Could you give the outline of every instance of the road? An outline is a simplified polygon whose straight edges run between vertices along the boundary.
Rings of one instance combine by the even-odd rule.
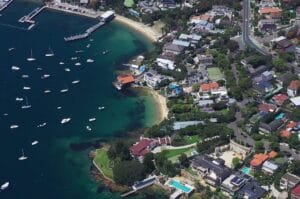
[[[251,13],[250,8],[251,10],[250,1],[251,0],[243,0],[243,17],[242,34],[242,38],[245,45],[250,47],[251,48],[252,48],[258,52],[263,55],[270,55],[270,53],[264,49],[255,44],[252,40],[250,36],[250,32],[251,30],[249,22],[251,18]]]

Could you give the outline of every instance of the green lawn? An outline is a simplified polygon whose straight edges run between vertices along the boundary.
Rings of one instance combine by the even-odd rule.
[[[186,146],[187,145],[199,142],[201,139],[199,135],[187,136],[188,135],[184,136],[183,135],[183,139]]]
[[[111,167],[110,166],[110,161],[107,155],[107,149],[101,148],[103,149],[99,149],[96,151],[96,155],[94,159],[94,160],[97,165],[102,171],[105,176],[111,179],[113,179],[113,172]]]
[[[195,149],[192,147],[191,148],[177,149],[163,150],[165,151],[161,152],[165,157],[166,158],[173,162],[174,164],[174,162],[178,162],[178,158],[181,154],[185,153],[188,157],[191,156],[191,152]]]
[[[217,81],[223,79],[223,77],[222,73],[219,68],[215,67],[210,67],[212,68],[207,68],[208,74],[210,79],[214,81]]]

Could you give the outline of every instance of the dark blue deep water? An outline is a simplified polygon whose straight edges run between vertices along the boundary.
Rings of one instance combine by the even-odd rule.
[[[0,192],[0,199],[70,199],[119,198],[119,194],[111,194],[104,186],[100,193],[96,193],[99,186],[90,176],[90,161],[87,155],[89,150],[79,151],[74,151],[70,148],[70,144],[102,138],[108,138],[123,135],[126,131],[151,124],[155,111],[151,108],[153,104],[147,96],[138,96],[119,92],[111,86],[115,76],[114,71],[124,62],[133,56],[151,49],[151,44],[143,38],[126,27],[113,22],[100,29],[88,39],[69,43],[64,42],[63,37],[82,32],[97,21],[82,17],[69,15],[53,11],[45,11],[36,18],[37,26],[30,31],[24,30],[29,25],[19,23],[18,19],[38,6],[37,4],[19,0],[10,5],[2,14],[0,18],[0,155],[0,185],[9,180],[10,186],[4,191]],[[24,161],[18,161],[22,148],[28,158]],[[55,57],[45,57],[45,53],[49,52],[49,47],[53,50]],[[30,55],[32,50],[36,62],[30,62],[26,60]],[[66,117],[73,119],[68,123],[63,125],[59,122]],[[26,97],[31,109],[21,109],[21,106],[26,104]],[[95,60],[95,63],[85,63],[88,58]],[[31,141],[38,140],[39,144],[31,146]],[[10,129],[10,125],[19,125],[17,129]],[[21,70],[12,70],[11,66],[17,66]],[[98,110],[98,106],[106,106],[105,110]],[[40,128],[36,126],[45,122],[46,126]],[[93,129],[90,133],[86,128],[87,124]],[[67,93],[61,93],[60,89],[68,89]],[[93,122],[89,122],[88,118],[98,118]],[[40,78],[45,74],[51,75],[45,79]],[[25,101],[16,101],[16,97],[23,98]],[[81,62],[82,66],[75,66],[75,62]],[[51,93],[44,94],[44,90],[51,90]],[[79,84],[71,84],[76,80],[80,80]],[[105,50],[110,52],[105,55],[101,54]],[[24,91],[23,86],[32,88]],[[71,60],[71,57],[78,57],[78,60]],[[9,52],[8,48],[16,48]],[[75,53],[80,49],[83,53]],[[28,74],[28,78],[21,77]],[[58,63],[65,62],[64,66]],[[70,69],[69,73],[66,69]]]

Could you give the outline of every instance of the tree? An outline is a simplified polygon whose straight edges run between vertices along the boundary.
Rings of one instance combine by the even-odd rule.
[[[277,142],[271,142],[269,146],[271,150],[277,151],[277,153],[280,149],[279,143]]]
[[[144,158],[143,162],[144,168],[146,173],[150,173],[155,170],[155,166],[153,160],[154,160],[154,156],[153,153],[149,153],[145,155]]]
[[[229,40],[226,45],[227,45],[227,48],[232,52],[233,52],[239,49],[239,46],[237,42],[233,40]]]
[[[135,182],[144,178],[145,178],[145,173],[143,165],[140,162],[136,161],[123,161],[121,162],[116,164],[113,168],[113,173],[114,181],[120,184],[127,185],[131,185]]]
[[[276,59],[272,61],[272,63],[277,71],[281,72],[285,70],[286,69],[285,65],[284,60],[280,58],[276,58]]]
[[[300,175],[300,162],[298,159],[296,162],[295,160],[291,166],[291,169],[292,173],[296,175]]]
[[[265,151],[264,150],[264,145],[262,141],[256,141],[255,144],[255,152],[258,153]]]
[[[235,170],[236,169],[241,165],[240,160],[238,157],[234,157],[232,160],[232,166]]]
[[[120,158],[122,160],[130,160],[131,156],[130,157],[129,147],[128,143],[126,143],[122,140],[118,140],[112,144],[109,149],[107,153],[109,158],[109,159],[114,160],[112,159]]]
[[[181,154],[178,158],[180,165],[186,168],[189,167],[189,161],[187,155],[183,153],[184,154]]]

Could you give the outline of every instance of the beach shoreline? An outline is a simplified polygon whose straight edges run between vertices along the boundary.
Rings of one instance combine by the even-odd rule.
[[[147,95],[151,95],[151,97],[154,101],[155,104],[158,111],[157,117],[159,117],[155,120],[155,124],[157,124],[168,118],[169,108],[168,110],[167,103],[167,98],[162,95],[158,93],[159,92],[148,87],[134,87],[133,89],[139,92],[139,91],[147,93],[145,94]]]
[[[125,25],[140,33],[150,40],[151,42],[155,42],[159,40],[160,37],[161,39],[162,33],[159,32],[152,27],[146,25],[140,22],[135,21],[126,17],[116,14],[115,13],[115,18],[114,20],[118,23]]]

